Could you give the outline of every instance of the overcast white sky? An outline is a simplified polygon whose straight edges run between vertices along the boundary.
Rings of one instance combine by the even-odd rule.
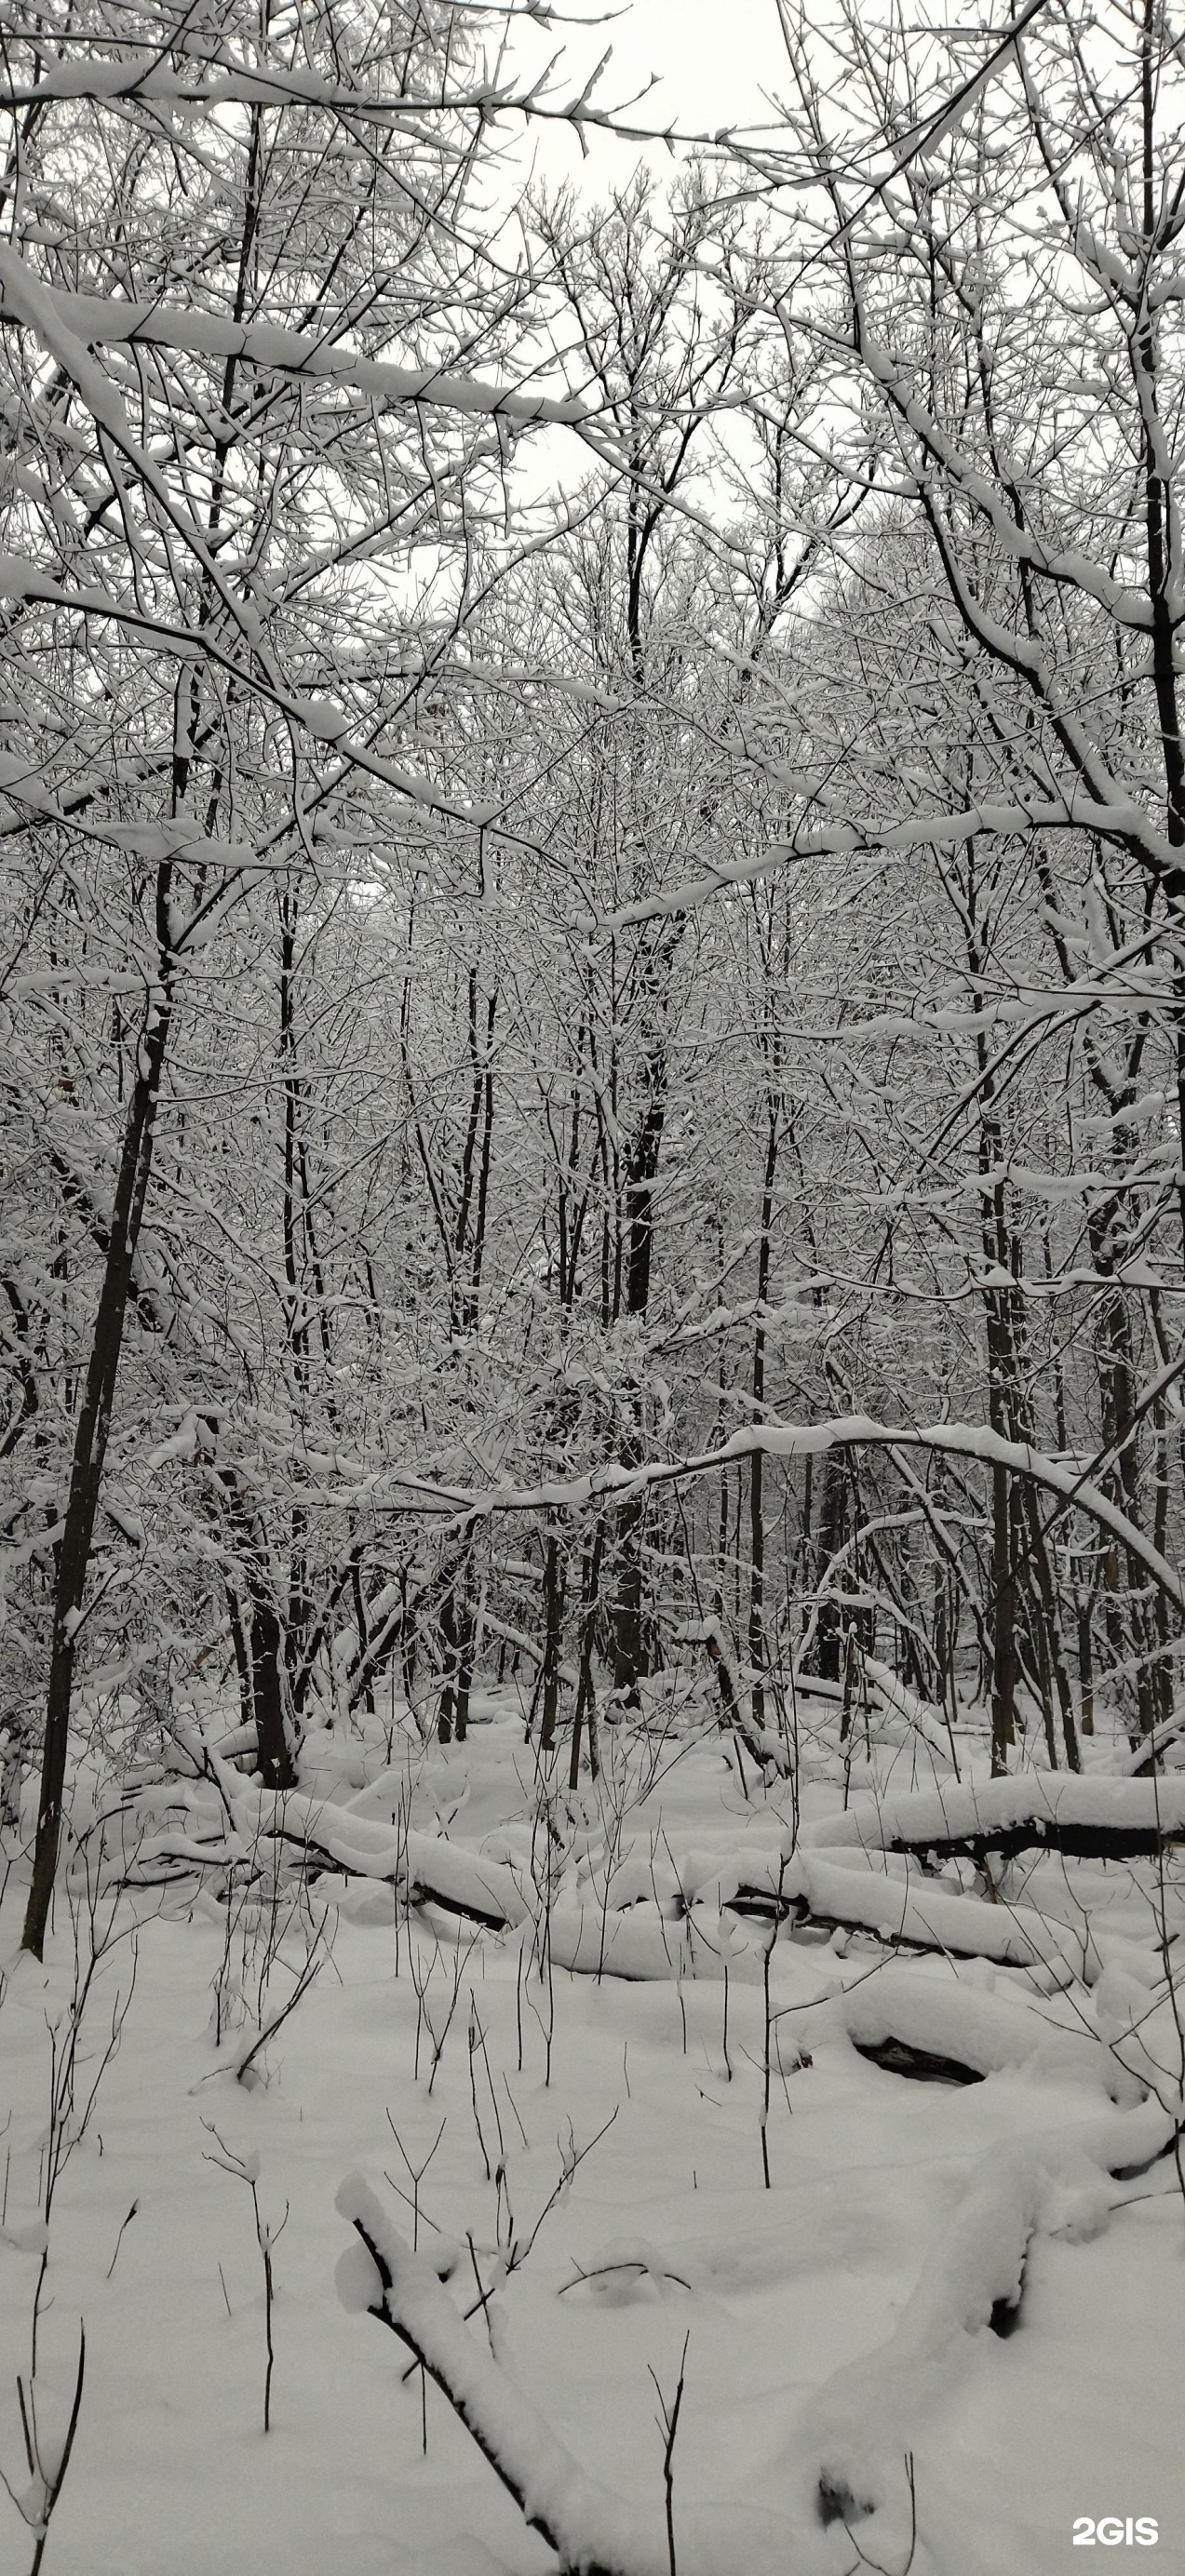
[[[774,0],[634,0],[601,34],[613,47],[613,69],[633,82],[655,72],[662,78],[661,106],[663,118],[673,114],[681,125],[712,130],[734,120],[750,121],[761,116],[761,84],[781,83],[786,69]]]
[[[552,44],[563,46],[568,69],[563,89],[577,88],[602,51],[612,46],[612,57],[597,94],[603,106],[614,106],[642,87],[653,71],[662,83],[638,110],[638,121],[662,125],[673,121],[682,132],[715,131],[725,124],[751,124],[766,121],[761,89],[784,87],[786,68],[774,0],[631,0],[625,0],[618,13],[584,29],[560,26],[552,31]],[[583,165],[574,136],[553,133],[541,141],[535,131],[538,165],[549,179],[571,178],[593,189],[619,181],[636,157],[636,148],[615,146],[603,137],[590,141],[589,163]]]

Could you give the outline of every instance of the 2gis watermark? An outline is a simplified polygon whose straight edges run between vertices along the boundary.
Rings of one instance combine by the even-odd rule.
[[[1091,2517],[1082,2516],[1075,2518],[1073,2526],[1073,2546],[1157,2545],[1159,2532],[1157,2520],[1152,2516],[1130,2517],[1107,2516],[1097,2520]]]

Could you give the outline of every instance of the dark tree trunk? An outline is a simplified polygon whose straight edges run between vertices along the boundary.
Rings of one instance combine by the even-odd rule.
[[[244,1727],[254,1723],[251,1669],[240,1604],[232,1586],[227,1585],[227,1609],[239,1687],[241,1716]]]
[[[828,1568],[844,1544],[847,1525],[848,1475],[843,1462],[828,1457],[825,1463],[819,1513],[816,1559],[818,1580],[825,1579]],[[816,1634],[816,1665],[820,1677],[837,1683],[840,1679],[843,1648],[843,1624],[840,1604],[826,1600],[819,1609]]]
[[[618,1509],[616,1525],[616,1579],[613,1612],[613,1696],[623,1705],[638,1706],[638,1681],[648,1670],[643,1613],[643,1596],[640,1542],[645,1509],[644,1495],[633,1495]],[[637,1444],[630,1443],[631,1456],[637,1457]]]
[[[283,1791],[296,1786],[296,1774],[285,1724],[286,1675],[281,1624],[271,1587],[262,1540],[234,1468],[214,1466],[214,1483],[227,1512],[236,1545],[249,1612],[246,1624],[233,1593],[232,1626],[245,1720],[256,1729],[258,1766],[266,1787]],[[211,1422],[207,1425],[212,1443],[217,1437],[217,1425]]]
[[[47,1710],[33,1870],[22,1936],[23,1946],[41,1958],[59,1852],[76,1650],[136,1254],[152,1162],[155,1122],[171,1017],[174,968],[170,940],[171,864],[158,870],[156,893],[158,979],[136,1055],[137,1072],[129,1097],[109,1230],[105,1265],[74,1446],[65,1519],[57,1558]]]
[[[1076,1595],[1077,1637],[1080,1693],[1081,1729],[1083,1735],[1094,1736],[1094,1673],[1092,1623],[1093,1589],[1089,1592],[1080,1589]]]
[[[358,1676],[359,1695],[368,1714],[374,1714],[373,1668],[368,1656],[367,1616],[362,1588],[359,1553],[356,1548],[351,1553],[351,1588],[358,1642],[355,1664]]]
[[[544,1575],[544,1651],[542,1678],[540,1752],[548,1755],[554,1748],[559,1706],[564,1584],[558,1536],[553,1531],[547,1536]]]
[[[259,1767],[265,1788],[280,1792],[295,1787],[296,1775],[284,1722],[284,1696],[281,1624],[275,1606],[260,1580],[257,1588],[253,1576],[250,1645],[251,1673]]]
[[[1025,1491],[1030,1530],[1032,1554],[1038,1578],[1048,1666],[1058,1701],[1067,1765],[1073,1771],[1081,1771],[1081,1757],[1070,1686],[1065,1664],[1056,1590],[1046,1537],[1041,1522],[1038,1499],[1031,1485]],[[1051,1767],[1056,1767],[1056,1755],[1051,1746]]]
[[[1015,1737],[1016,1653],[1014,1635],[1015,1607],[1012,1558],[1012,1521],[1008,1470],[997,1463],[992,1470],[992,1596],[991,1769],[994,1777],[1007,1772],[1009,1752]]]
[[[765,1622],[764,1455],[756,1448],[750,1460],[750,1589],[748,1635],[753,1729],[764,1729],[766,1646]],[[767,1131],[758,1258],[757,1297],[762,1316],[768,1300],[771,1257],[771,1235],[780,1131],[780,1094],[771,1089],[766,1095]],[[754,1339],[753,1377],[754,1423],[759,1426],[764,1413],[766,1337],[765,1322],[759,1318]]]
[[[598,1519],[591,1552],[586,1552],[582,1569],[582,1612],[579,1675],[573,1722],[568,1786],[574,1791],[578,1786],[582,1727],[586,1726],[592,1777],[597,1777],[598,1765],[595,1692],[592,1668],[593,1649],[599,1601],[599,1582],[605,1532],[604,1520]]]
[[[438,1704],[437,1723],[438,1742],[445,1747],[452,1741],[454,1732],[458,1643],[453,1585],[450,1579],[439,1613],[439,1624],[443,1648],[442,1665],[442,1681]]]

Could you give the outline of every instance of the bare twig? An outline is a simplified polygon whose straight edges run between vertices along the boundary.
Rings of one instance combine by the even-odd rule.
[[[678,2379],[673,2398],[668,2405],[653,2367],[649,2371],[658,2395],[660,2411],[658,2426],[664,2438],[664,2475],[666,2526],[669,2558],[669,2576],[677,2576],[677,2565],[674,2523],[674,2453],[684,2392],[689,2333],[684,2338]]]

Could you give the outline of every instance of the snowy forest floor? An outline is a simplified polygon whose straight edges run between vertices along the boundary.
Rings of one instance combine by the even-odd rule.
[[[773,1885],[796,1838],[821,1851],[846,1800],[822,1705],[795,1819],[786,1780],[760,1785],[716,1731],[683,1711],[681,1733],[607,1735],[601,1789],[540,1783],[515,1694],[485,1697],[466,1745],[402,1752],[376,1720],[344,1759],[327,1733],[305,1745],[315,1795],[516,1875],[547,1900],[501,1931],[428,1903],[406,1910],[389,1878],[322,1873],[261,1899],[167,1850],[168,1782],[140,1785],[137,1832],[168,1884],[120,1890],[105,1836],[91,1832],[41,1966],[16,1954],[25,1872],[11,1867],[0,1914],[0,1957],[10,1970],[0,2012],[0,2466],[35,2522],[16,2385],[30,2385],[30,2319],[51,2209],[34,2387],[45,2466],[66,2430],[84,2319],[87,2359],[76,2440],[44,2549],[45,2576],[538,2576],[558,2563],[404,2345],[363,2312],[378,2281],[336,2198],[358,2168],[433,2269],[407,2291],[406,2315],[477,2309],[466,2330],[499,2392],[475,2385],[478,2411],[520,2406],[528,2455],[539,2418],[614,2499],[625,2565],[662,2576],[670,2563],[660,2414],[686,2373],[671,2462],[671,2523],[678,2576],[840,2576],[867,2563],[912,2576],[1050,2576],[1069,2566],[1075,2517],[1154,2517],[1157,2568],[1185,2570],[1185,2210],[1167,2137],[1154,2029],[1177,2027],[1161,1973],[1183,1911],[1178,1855],[1116,1866],[1029,1853],[997,1874],[994,1908],[966,1862],[947,1865],[945,1899],[973,1916],[1047,1924],[1046,1959],[894,1950],[877,1933],[735,1911],[737,1883]],[[933,1782],[910,1747],[878,1747],[849,1780],[849,1815]],[[0,2493],[0,2572],[27,2576],[36,2534]],[[263,2431],[267,2320],[251,2174],[275,2269],[270,2432]],[[912,1884],[909,1862],[838,1848],[854,1883]],[[595,1938],[628,1973],[606,1973],[563,1925],[578,1882]],[[185,1791],[190,1845],[209,1832],[217,1782]],[[868,2055],[880,2032],[926,2067],[922,2081]],[[82,2011],[73,2008],[77,1936],[86,1975],[94,1923],[101,1955]],[[708,1853],[718,1904],[679,1908],[671,1888],[705,1880]],[[279,2030],[243,2061],[311,1961],[314,1973]],[[1088,1916],[1095,1946],[1081,1976],[1064,1961]],[[76,1788],[75,1828],[104,1791],[96,1774]],[[963,1781],[988,1767],[964,1746]]]

